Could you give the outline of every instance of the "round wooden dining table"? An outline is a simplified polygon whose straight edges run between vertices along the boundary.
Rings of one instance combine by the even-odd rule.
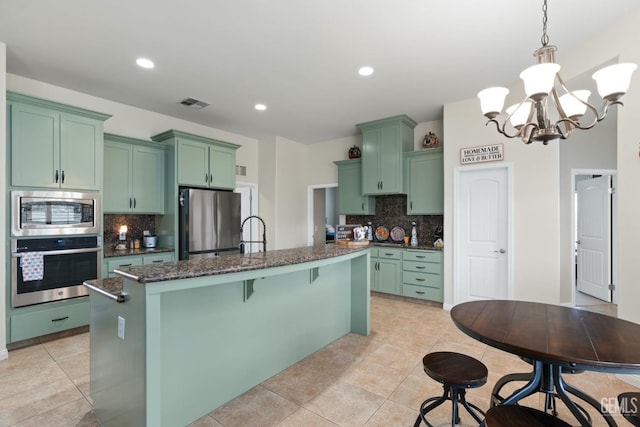
[[[567,371],[587,370],[611,373],[630,374],[640,374],[640,324],[597,313],[574,308],[542,303],[507,300],[483,300],[462,303],[453,307],[450,314],[455,325],[466,334],[488,345],[530,360],[533,364],[533,369],[527,383],[508,397],[497,399],[497,393],[507,380],[497,382],[491,404],[512,404],[527,396],[543,389],[551,389],[565,404],[582,426],[592,425],[585,413],[571,398],[568,393],[573,394],[597,409],[604,417],[609,426],[616,426],[614,420],[594,398],[566,383],[561,374]]]

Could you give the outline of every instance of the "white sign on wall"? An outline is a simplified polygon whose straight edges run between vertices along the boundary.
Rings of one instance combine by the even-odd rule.
[[[495,161],[500,161],[504,160],[503,148],[503,144],[496,144],[492,145],[464,148],[460,150],[460,164],[466,164]]]

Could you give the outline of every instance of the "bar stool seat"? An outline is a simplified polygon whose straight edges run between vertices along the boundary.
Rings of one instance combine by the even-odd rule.
[[[620,406],[620,411],[625,419],[630,423],[635,426],[640,426],[640,393],[636,392],[625,392],[618,395],[617,399]]]
[[[460,422],[458,411],[458,402],[462,405],[478,423],[482,422],[483,411],[475,405],[466,401],[466,390],[480,387],[487,382],[488,371],[485,365],[476,359],[463,354],[452,352],[434,352],[423,356],[423,365],[425,373],[431,378],[443,385],[444,395],[426,399],[420,406],[420,412],[413,427],[418,427],[423,421],[427,426],[433,427],[427,420],[426,414],[448,400],[452,400],[452,426]]]
[[[485,419],[482,425],[488,427],[571,427],[571,425],[553,415],[528,407],[516,405],[499,405],[491,408],[487,411]]]

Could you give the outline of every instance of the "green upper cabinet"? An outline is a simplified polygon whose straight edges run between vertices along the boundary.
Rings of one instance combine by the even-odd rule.
[[[444,182],[443,159],[443,148],[436,148],[425,150],[405,153],[405,171],[406,175],[405,184],[405,189],[407,193],[407,215],[442,215],[444,211],[443,207],[444,203]]]
[[[7,91],[9,134],[9,144],[11,152],[11,186],[18,186],[86,190],[100,190],[102,174],[103,122],[111,116],[104,114],[86,110]]]
[[[159,144],[110,134],[105,134],[104,151],[104,170],[103,209],[105,213],[137,213],[160,214],[164,213],[164,189],[165,175],[164,149],[156,146]]]
[[[362,164],[360,159],[353,159],[333,162],[338,166],[338,213],[348,215],[371,215],[375,214],[375,197],[363,196],[362,191]]]
[[[378,120],[357,125],[361,129],[363,142],[362,155],[362,189],[364,195],[404,194],[403,175],[403,153],[413,149],[414,137],[413,130],[417,123],[405,115]]]
[[[152,137],[153,141],[165,141],[172,138],[175,142],[177,149],[177,175],[178,185],[231,190],[235,189],[235,163],[236,151],[240,146],[235,144],[211,139],[175,130],[171,130]]]

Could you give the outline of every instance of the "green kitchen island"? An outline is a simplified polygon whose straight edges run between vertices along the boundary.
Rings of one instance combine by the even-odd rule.
[[[327,245],[249,254],[130,267],[116,271],[119,277],[85,282],[90,291],[90,390],[96,416],[104,426],[185,426],[349,332],[370,335],[370,286],[369,251],[361,248],[343,248]]]

